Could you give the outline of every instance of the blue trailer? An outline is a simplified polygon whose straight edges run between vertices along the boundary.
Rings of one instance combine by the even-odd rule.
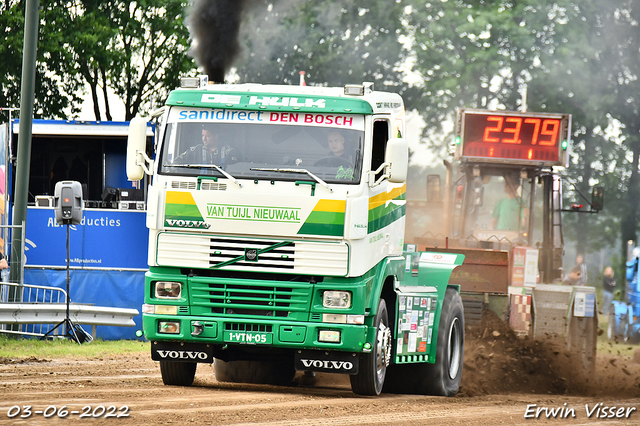
[[[148,232],[146,225],[145,182],[139,183],[137,188],[127,179],[125,165],[129,122],[33,120],[29,183],[29,190],[25,236],[24,283],[65,288],[66,284],[67,253],[66,248],[66,226],[56,224],[53,203],[55,183],[62,180],[73,180],[82,183],[84,204],[82,224],[70,226],[70,302],[112,307],[140,309],[143,298],[144,275],[147,270]],[[0,252],[9,253],[10,236],[9,229],[14,193],[19,120],[15,119],[0,126],[0,225]],[[137,327],[97,327],[97,337],[107,340],[136,338],[135,333],[142,326],[139,314],[135,319]],[[148,127],[148,141],[152,144],[153,130]]]
[[[609,341],[623,341],[626,343],[637,343],[640,339],[640,284],[638,278],[638,269],[640,253],[640,248],[636,247],[632,251],[626,264],[626,274],[627,286],[625,294],[625,300],[614,300],[610,306],[609,315],[609,321],[607,334]]]

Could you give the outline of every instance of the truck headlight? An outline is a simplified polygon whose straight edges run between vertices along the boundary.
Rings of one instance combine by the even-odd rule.
[[[155,297],[162,299],[179,299],[181,296],[181,290],[182,286],[180,282],[159,281],[155,283]]]
[[[332,308],[345,309],[351,307],[351,292],[345,291],[324,291],[323,296],[323,307],[328,308]]]
[[[341,341],[341,333],[340,331],[332,330],[319,330],[318,340],[319,342],[332,343],[340,343]]]

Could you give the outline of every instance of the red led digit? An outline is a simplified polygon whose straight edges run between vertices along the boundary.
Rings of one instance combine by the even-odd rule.
[[[550,136],[550,140],[545,140],[541,139],[539,144],[542,146],[555,146],[557,141],[558,131],[559,133],[560,122],[559,120],[551,119],[547,119],[542,122],[542,129],[540,133],[545,136]]]
[[[540,133],[540,124],[541,120],[537,118],[529,118],[524,120],[525,125],[526,124],[533,124],[534,128],[531,141],[531,145],[536,145],[538,140],[538,137]]]
[[[485,126],[485,129],[483,138],[483,142],[492,142],[496,143],[501,140],[497,137],[491,137],[490,134],[492,132],[501,132],[503,123],[503,117],[495,116],[487,116],[487,122],[492,121],[496,122],[496,127],[491,127]]]
[[[504,133],[512,133],[514,137],[510,139],[506,138],[502,138],[502,143],[517,144],[521,143],[520,137],[520,133],[522,124],[522,119],[518,117],[510,117],[506,119],[506,123],[515,123],[515,127],[505,127],[503,130]]]

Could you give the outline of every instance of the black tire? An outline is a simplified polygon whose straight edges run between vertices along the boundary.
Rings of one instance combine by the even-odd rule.
[[[224,361],[217,358],[214,363],[214,371],[217,382],[249,383],[258,384],[283,385],[290,385],[295,375],[295,369],[292,361]]]
[[[165,361],[160,361],[161,376],[165,385],[186,386],[191,386],[194,380],[195,374],[197,367],[197,363],[196,363]]]
[[[416,393],[439,396],[453,396],[458,392],[462,375],[464,352],[464,311],[461,296],[456,290],[448,288],[445,293],[438,331],[438,335],[435,364],[422,364],[422,374],[423,378],[422,385]]]
[[[392,333],[389,327],[388,313],[385,300],[380,299],[377,313],[374,320],[374,326],[376,330],[375,343],[370,353],[362,353],[360,356],[358,374],[350,375],[351,386],[354,393],[360,395],[379,395],[382,391],[391,355],[391,349]]]
[[[435,363],[431,364],[426,363],[414,364],[393,364],[389,367],[387,382],[384,389],[385,392],[429,395],[438,396],[453,396],[458,392],[462,374],[464,351],[464,313],[462,300],[458,292],[453,289],[447,289],[443,303],[438,330],[436,357]]]

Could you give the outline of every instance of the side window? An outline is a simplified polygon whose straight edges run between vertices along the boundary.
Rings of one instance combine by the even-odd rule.
[[[386,120],[375,120],[373,128],[373,136],[371,170],[374,171],[378,169],[384,161],[386,144],[389,138],[389,122]],[[383,174],[381,172],[376,175],[376,180]]]

